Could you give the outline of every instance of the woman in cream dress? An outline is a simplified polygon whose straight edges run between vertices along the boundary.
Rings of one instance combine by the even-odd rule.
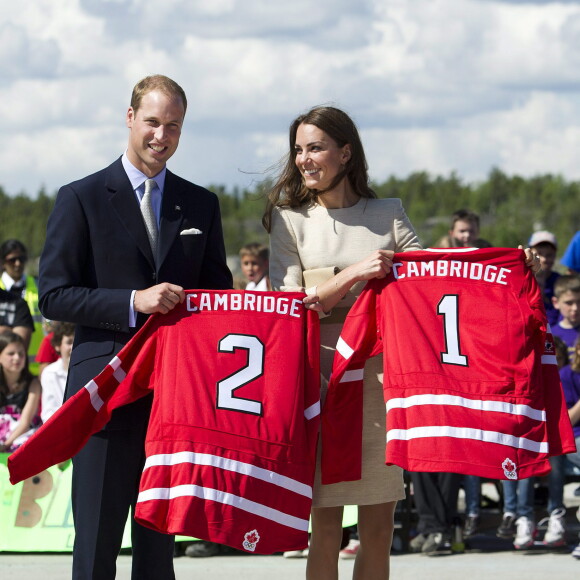
[[[290,154],[285,167],[271,194],[263,224],[270,233],[271,252],[270,273],[273,288],[280,291],[306,287],[309,295],[304,302],[321,312],[321,368],[323,376],[323,397],[332,366],[335,346],[347,312],[368,279],[384,277],[391,269],[393,252],[420,249],[418,239],[398,199],[378,199],[368,185],[367,167],[361,141],[354,123],[344,112],[332,107],[317,107],[293,121],[290,130]],[[402,470],[397,466],[385,466],[385,409],[382,391],[382,355],[367,362],[364,377],[362,480],[321,486],[319,469],[317,469],[312,512],[312,532],[307,567],[307,579],[338,579],[338,556],[342,535],[342,514],[344,505],[358,505],[358,527],[360,547],[355,560],[354,575],[356,579],[383,580],[389,577],[389,556],[392,539],[396,501],[404,497]]]
[[[390,271],[394,252],[420,249],[418,239],[398,199],[378,199],[368,184],[367,166],[361,141],[356,127],[348,115],[336,108],[320,106],[295,119],[290,127],[288,159],[270,195],[263,222],[270,235],[271,250],[270,271],[272,285],[275,290],[306,289],[305,305],[321,312],[321,367],[325,380],[329,378],[335,347],[346,313],[368,279],[385,277]],[[356,580],[384,580],[389,578],[389,556],[392,539],[396,500],[404,497],[401,468],[385,465],[385,408],[382,393],[382,357],[378,356],[368,362],[364,369],[362,477],[360,481],[321,485],[319,471],[316,476],[312,514],[312,532],[306,574],[308,580],[336,580],[338,576],[338,556],[342,535],[341,529],[343,505],[358,504],[358,527],[360,546],[355,562],[353,575]],[[534,272],[540,268],[537,256],[527,249],[527,264]]]

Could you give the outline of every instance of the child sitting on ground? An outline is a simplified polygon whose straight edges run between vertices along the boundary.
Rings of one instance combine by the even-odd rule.
[[[37,378],[30,373],[25,346],[22,338],[14,332],[9,331],[0,334],[0,452],[11,452],[24,443],[40,425],[41,421],[37,414],[41,395],[41,387]]]

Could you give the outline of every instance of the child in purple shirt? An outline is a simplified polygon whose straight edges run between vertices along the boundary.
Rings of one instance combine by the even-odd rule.
[[[555,281],[554,288],[554,295],[552,299],[555,308],[559,310],[562,318],[558,323],[552,326],[552,334],[561,338],[567,345],[570,358],[572,360],[574,356],[575,350],[574,346],[580,330],[580,276],[574,275],[565,275],[560,277]]]
[[[573,429],[576,442],[577,452],[566,455],[567,459],[580,469],[580,339],[575,341],[574,349],[575,355],[570,364],[560,369],[560,375],[565,399]],[[574,549],[572,553],[573,557],[580,559],[580,542]],[[576,516],[580,519],[580,507]]]

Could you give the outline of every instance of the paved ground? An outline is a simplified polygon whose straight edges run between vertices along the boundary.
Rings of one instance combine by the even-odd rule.
[[[427,557],[419,555],[395,555],[392,559],[392,580],[452,580],[456,579],[485,580],[500,578],[510,580],[547,580],[551,578],[562,580],[571,580],[580,576],[580,560],[576,560],[567,553],[546,553],[539,551],[521,553],[504,551],[489,553],[469,553],[457,555]],[[287,560],[279,556],[218,556],[213,558],[195,559],[182,557],[175,560],[176,580],[247,580],[300,580],[304,578],[305,560]],[[0,554],[0,579],[5,580],[65,580],[70,578],[70,555],[16,555]],[[130,556],[120,556],[118,563],[118,580],[130,580]],[[351,578],[352,561],[340,561],[340,580]]]
[[[464,554],[441,553],[431,557],[414,554],[393,554],[391,561],[391,580],[547,580],[553,578],[560,580],[570,580],[580,577],[580,561],[570,556],[570,551],[579,540],[580,524],[576,517],[580,497],[572,495],[578,484],[568,484],[565,490],[565,501],[567,508],[567,547],[559,551],[547,551],[538,539],[533,549],[523,552],[514,551],[510,542],[495,537],[495,531],[501,517],[499,510],[485,510],[482,517],[480,532],[470,541]],[[300,580],[304,578],[305,560],[288,560],[280,556],[224,555],[210,558],[194,559],[183,556],[175,559],[176,580]],[[70,578],[71,558],[69,554],[27,554],[0,553],[0,580],[66,580]],[[131,556],[122,554],[118,560],[117,580],[130,580]],[[351,579],[353,561],[340,561],[340,579]],[[540,510],[537,515],[538,520],[545,515]]]

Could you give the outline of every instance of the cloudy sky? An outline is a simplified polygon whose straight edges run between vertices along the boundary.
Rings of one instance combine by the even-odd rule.
[[[4,153],[0,157],[0,185],[9,193],[35,194],[42,185],[51,193],[63,184],[102,168],[123,152],[127,141],[125,116],[133,84],[147,74],[164,73],[178,81],[188,93],[189,107],[179,149],[170,162],[170,169],[201,185],[218,184],[251,188],[285,152],[288,126],[294,117],[316,104],[335,104],[351,114],[361,130],[373,179],[382,180],[393,174],[403,177],[418,169],[445,175],[454,170],[468,182],[484,179],[492,166],[517,174],[560,173],[569,179],[580,179],[580,1],[456,0],[296,0],[289,2],[262,0],[29,0],[4,4],[0,16],[0,126],[3,130]]]

